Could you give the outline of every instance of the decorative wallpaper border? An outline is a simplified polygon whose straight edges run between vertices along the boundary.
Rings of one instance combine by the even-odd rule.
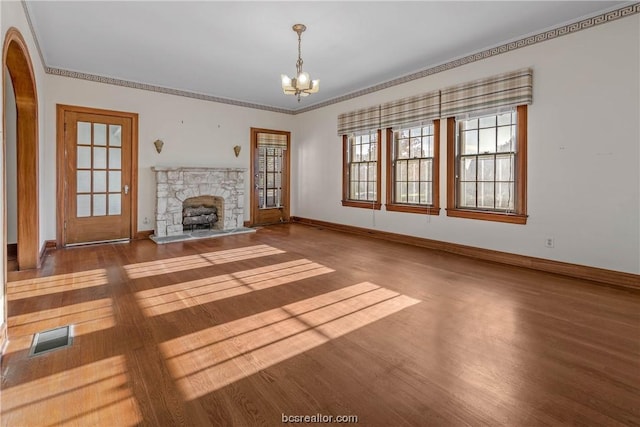
[[[620,8],[540,33],[471,54],[458,59],[454,60],[354,92],[299,109],[294,110],[240,101],[192,92],[91,74],[50,67],[46,66],[44,59],[29,13],[26,1],[22,0],[23,8],[39,54],[47,74],[55,75],[132,88],[226,104],[287,114],[296,115],[355,98],[438,73],[501,54],[573,33],[622,18],[640,13],[640,1]]]

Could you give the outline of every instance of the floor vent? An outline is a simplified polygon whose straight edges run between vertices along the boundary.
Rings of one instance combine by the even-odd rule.
[[[68,325],[66,326],[60,327],[36,333],[33,340],[29,354],[29,356],[36,356],[70,346],[73,344],[73,325]]]

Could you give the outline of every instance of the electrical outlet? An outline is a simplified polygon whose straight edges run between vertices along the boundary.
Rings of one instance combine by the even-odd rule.
[[[148,217],[145,217],[143,221],[143,224],[149,224],[149,220]]]
[[[545,247],[548,248],[554,248],[555,246],[555,241],[553,237],[547,237],[545,240]]]

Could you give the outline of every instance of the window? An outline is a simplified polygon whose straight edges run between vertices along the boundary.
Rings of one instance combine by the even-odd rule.
[[[379,160],[381,156],[381,130],[376,130],[353,136],[343,136],[343,206],[358,207],[380,209],[380,194],[381,190],[380,179],[381,168]]]
[[[391,211],[431,214],[439,214],[439,119],[432,123],[427,125],[393,130],[388,128],[387,133],[387,199],[386,210]]]
[[[526,224],[526,146],[527,106],[523,105],[503,113],[485,115],[471,119],[457,120],[449,117],[447,126],[448,150],[448,200],[447,215],[451,216],[522,224]]]

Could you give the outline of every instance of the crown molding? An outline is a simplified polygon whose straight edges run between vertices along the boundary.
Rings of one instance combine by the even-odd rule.
[[[468,64],[570,34],[640,13],[640,2],[633,3],[613,10],[563,25],[538,33],[467,55],[451,61],[369,87],[299,109],[294,110],[241,101],[198,93],[103,76],[57,68],[50,67],[46,65],[29,13],[26,1],[22,0],[24,11],[41,60],[47,74],[55,75],[114,85],[167,94],[237,106],[293,115],[300,114],[359,97]]]

